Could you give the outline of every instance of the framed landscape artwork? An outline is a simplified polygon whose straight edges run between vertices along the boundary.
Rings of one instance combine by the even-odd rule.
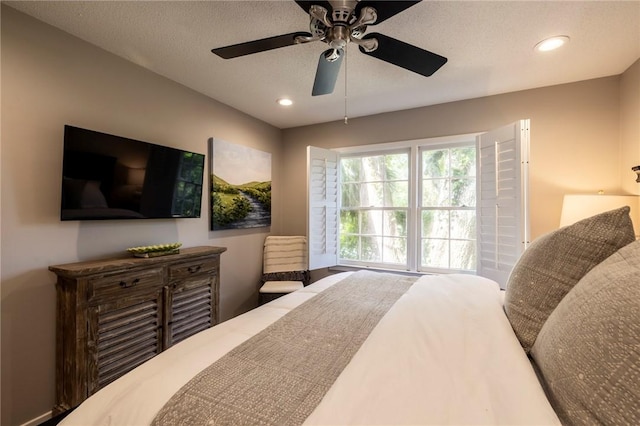
[[[271,154],[244,146],[227,142],[219,139],[211,138],[209,142],[210,164],[210,230],[216,230],[237,229],[263,227],[271,226]]]

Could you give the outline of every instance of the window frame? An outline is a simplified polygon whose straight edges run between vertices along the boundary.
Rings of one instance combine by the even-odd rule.
[[[478,268],[478,262],[477,255],[478,251],[477,240],[477,231],[474,239],[476,255],[476,266],[473,270],[454,268],[422,267],[422,242],[423,238],[422,225],[422,212],[426,210],[435,210],[448,211],[459,210],[474,211],[476,220],[476,227],[479,222],[477,205],[478,205],[477,183],[479,168],[477,161],[478,153],[477,143],[475,137],[470,141],[459,141],[448,143],[440,143],[436,145],[425,144],[418,147],[418,172],[417,176],[418,196],[416,209],[417,223],[418,228],[415,237],[417,245],[416,264],[416,272],[427,273],[475,273]],[[463,148],[472,146],[474,149],[476,160],[474,180],[474,190],[476,194],[475,206],[465,208],[461,207],[448,206],[434,207],[426,207],[422,205],[421,196],[423,192],[424,179],[422,165],[422,155],[424,151],[433,151],[441,149]],[[449,254],[451,253],[450,242],[458,239],[452,238],[450,233],[446,239],[449,243]],[[451,180],[450,174],[447,178]],[[448,263],[451,264],[450,258]]]
[[[449,273],[459,272],[466,273],[473,273],[473,271],[462,271],[451,269],[424,269],[420,267],[420,259],[421,251],[420,247],[421,235],[419,201],[422,182],[421,175],[421,154],[422,148],[436,149],[439,147],[472,146],[477,149],[476,138],[482,133],[470,133],[466,134],[392,142],[377,144],[353,146],[333,149],[338,155],[338,163],[342,158],[371,156],[405,152],[409,152],[409,204],[407,208],[407,264],[403,265],[387,263],[346,260],[340,259],[340,216],[342,195],[341,186],[342,180],[338,164],[338,223],[337,251],[336,258],[338,266],[373,268],[394,271],[403,271],[422,274],[438,272]]]
[[[340,172],[342,159],[354,158],[373,157],[382,155],[407,154],[408,164],[408,175],[407,179],[408,187],[408,198],[406,207],[378,206],[348,208],[346,209],[360,212],[376,210],[377,211],[405,210],[407,214],[407,235],[405,238],[407,246],[407,264],[409,263],[410,257],[409,246],[411,231],[412,215],[415,214],[412,210],[412,179],[411,174],[413,158],[413,153],[410,147],[403,147],[395,148],[391,147],[385,150],[369,150],[361,152],[354,152],[347,154],[340,154],[338,162],[338,242],[338,253],[337,257],[338,261],[338,265],[347,266],[367,267],[379,269],[400,270],[408,270],[406,265],[392,263],[346,259],[340,259],[341,214],[343,210],[342,201],[342,177]],[[362,232],[359,232],[359,237],[363,236]],[[380,237],[384,238],[384,234]]]

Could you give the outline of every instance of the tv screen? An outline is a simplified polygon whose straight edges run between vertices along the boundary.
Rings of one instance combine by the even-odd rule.
[[[61,220],[147,219],[168,218],[200,218],[205,155],[71,126],[65,124],[61,209]]]

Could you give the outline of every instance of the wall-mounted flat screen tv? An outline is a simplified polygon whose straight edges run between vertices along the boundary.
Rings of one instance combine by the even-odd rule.
[[[64,133],[64,142],[61,208],[61,220],[149,219],[170,218],[200,218],[205,155],[66,125]]]

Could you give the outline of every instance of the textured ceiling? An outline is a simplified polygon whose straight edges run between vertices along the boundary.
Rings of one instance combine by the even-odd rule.
[[[292,1],[263,1],[5,1],[8,5],[155,72],[277,127],[285,128],[343,119],[345,110],[345,86],[348,117],[362,116],[508,92],[620,74],[640,57],[640,1],[501,1],[424,1],[378,25],[370,26],[367,32],[379,32],[447,57],[449,61],[432,76],[427,78],[360,53],[355,45],[350,46],[333,94],[313,97],[311,93],[318,57],[327,47],[321,42],[292,46],[225,61],[209,52],[213,48],[296,31],[308,31],[309,17]],[[546,37],[560,34],[571,36],[570,44],[557,51],[543,54],[535,52],[532,46]],[[295,104],[287,109],[276,105],[276,98],[289,96]]]

